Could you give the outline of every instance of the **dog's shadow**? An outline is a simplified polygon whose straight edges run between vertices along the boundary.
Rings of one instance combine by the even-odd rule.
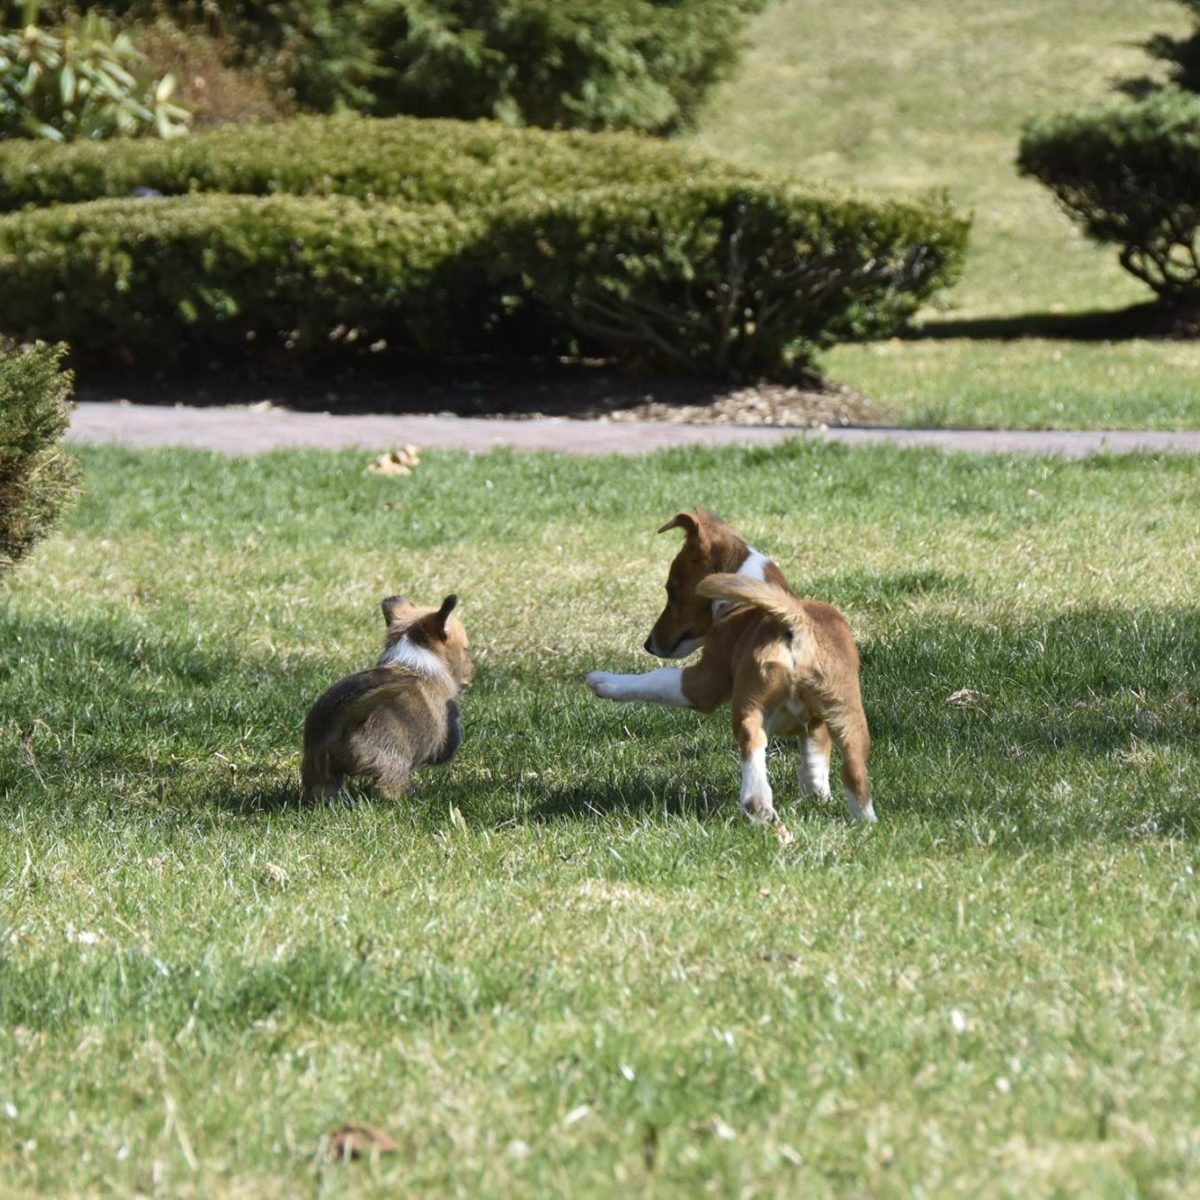
[[[616,817],[640,817],[653,814],[671,818],[689,818],[703,822],[728,812],[729,796],[722,797],[709,790],[697,790],[678,783],[657,787],[650,782],[618,786],[600,781],[584,780],[567,785],[552,786],[526,808],[523,819],[529,824],[548,824],[566,822],[604,822]]]

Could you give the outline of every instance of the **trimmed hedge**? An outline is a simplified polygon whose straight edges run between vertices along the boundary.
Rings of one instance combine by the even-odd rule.
[[[473,325],[487,326],[485,282],[471,274],[472,250],[479,244],[479,227],[439,207],[405,210],[343,198],[253,197],[213,195],[155,200],[108,200],[36,210],[0,218],[0,327],[14,334],[67,340],[77,355],[129,363],[172,363],[202,356],[227,360],[245,356],[251,343],[268,352],[274,348],[312,359],[384,342],[393,350],[435,355],[476,348]],[[467,347],[455,345],[454,334],[460,329],[472,339]]]
[[[20,561],[57,521],[73,497],[78,482],[74,459],[63,453],[60,443],[69,423],[71,376],[59,367],[66,348],[39,345],[20,352],[0,353],[0,573]]]
[[[27,206],[125,196],[143,186],[171,196],[191,192],[339,195],[416,204],[446,203],[455,206],[493,204],[533,192],[576,189],[601,180],[607,186],[675,178],[746,178],[749,172],[678,146],[630,134],[594,134],[517,130],[493,123],[396,118],[376,120],[308,117],[277,125],[228,127],[167,144],[132,141],[64,146],[18,143],[0,144],[0,212]]]
[[[392,352],[545,355],[584,349],[626,363],[728,375],[779,374],[804,362],[815,347],[838,337],[873,335],[890,329],[936,286],[950,281],[963,254],[967,223],[947,210],[808,193],[783,183],[695,182],[684,176],[675,181],[559,196],[532,193],[520,201],[459,212],[432,206],[406,210],[344,198],[197,196],[148,201],[110,200],[23,212],[0,218],[0,329],[68,339],[81,354],[152,363],[203,355],[228,359],[246,355],[247,339],[311,358],[358,351],[384,341]]]
[[[1020,144],[1018,162],[1021,173],[1035,177],[1051,189],[1062,206],[1096,242],[1119,245],[1121,265],[1152,288],[1168,304],[1195,308],[1200,300],[1200,96],[1168,89],[1140,101],[1126,101],[1092,113],[1067,114],[1036,120],[1027,127]]]
[[[816,349],[833,342],[888,334],[934,290],[953,281],[965,252],[968,225],[944,204],[939,207],[859,199],[832,192],[807,191],[783,182],[752,182],[654,186],[576,194],[535,206],[508,206],[494,218],[490,234],[512,276],[578,336],[585,352],[606,353],[672,370],[741,377],[785,372],[808,361]]]

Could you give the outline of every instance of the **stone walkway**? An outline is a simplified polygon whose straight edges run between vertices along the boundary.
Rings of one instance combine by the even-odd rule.
[[[559,419],[499,419],[390,415],[329,415],[281,410],[261,411],[245,408],[199,408],[83,402],[75,408],[68,440],[87,443],[116,443],[133,447],[177,445],[240,454],[299,447],[385,449],[411,443],[423,448],[449,448],[483,452],[499,447],[579,453],[637,453],[685,445],[776,444],[789,438],[818,439],[856,446],[884,443],[908,446],[929,446],[951,451],[1054,454],[1077,459],[1099,452],[1146,451],[1200,453],[1200,432],[1101,431],[1001,431],[859,427],[815,430],[780,427],[618,423]]]

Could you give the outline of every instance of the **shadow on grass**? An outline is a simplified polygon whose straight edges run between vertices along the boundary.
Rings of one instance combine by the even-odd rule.
[[[1025,837],[1133,836],[1154,833],[1200,837],[1200,610],[1186,608],[1129,610],[1092,607],[999,627],[945,617],[918,617],[898,634],[862,646],[864,699],[873,734],[873,772],[882,812],[939,818],[977,811],[982,817],[1016,821]],[[607,815],[662,813],[723,820],[736,810],[736,756],[727,720],[681,714],[709,753],[691,764],[672,747],[676,773],[663,772],[663,742],[677,731],[655,738],[652,723],[632,708],[620,715],[596,713],[593,740],[630,726],[646,745],[645,776],[622,779],[587,777],[547,792],[528,809],[529,821],[598,820]],[[906,572],[895,589],[854,573],[831,582],[828,592],[883,606],[890,597],[956,591],[963,581]],[[790,805],[797,743],[778,743],[772,770],[777,800]],[[714,767],[714,756],[727,755],[731,765]]]
[[[874,739],[873,770],[882,812],[944,818],[970,805],[986,817],[1019,813],[1026,835],[1122,837],[1138,830],[1200,835],[1200,610],[1190,607],[1134,610],[1092,607],[1053,613],[1044,619],[993,625],[919,612],[898,620],[894,609],[903,602],[970,592],[970,578],[917,571],[885,575],[850,573],[821,581],[820,595],[887,613],[898,631],[863,644],[863,690]],[[13,649],[0,667],[0,791],[6,804],[46,805],[64,813],[109,811],[112,822],[138,821],[155,812],[253,818],[312,811],[300,803],[296,770],[304,697],[316,693],[319,665],[282,670],[277,662],[202,648],[184,636],[110,621],[41,621],[0,629]],[[442,828],[450,804],[485,826],[563,821],[600,822],[617,816],[656,815],[725,820],[736,810],[737,764],[726,712],[709,716],[603,704],[522,663],[491,665],[467,700],[467,738],[455,767],[422,772],[418,792],[404,803],[421,827]],[[1059,817],[1045,795],[1059,787],[1091,794],[1095,808],[1069,807]],[[791,784],[775,765],[777,794],[790,800]],[[349,812],[369,789],[351,790],[343,803]]]
[[[908,341],[963,339],[989,340],[1050,339],[1081,341],[1116,341],[1177,336],[1187,325],[1187,320],[1157,304],[1149,303],[1113,311],[1094,311],[1079,313],[1031,313],[1008,316],[961,319],[950,318],[932,320],[898,331],[895,337]]]
[[[721,796],[718,788],[681,787],[678,779],[663,777],[661,773],[648,768],[646,780],[619,784],[611,782],[582,780],[566,786],[550,788],[527,808],[526,820],[536,823],[548,823],[565,820],[587,822],[603,821],[616,816],[660,815],[670,817],[686,817],[702,821],[715,817],[723,818],[736,809],[736,791]],[[710,732],[697,729],[697,737]],[[728,733],[723,723],[721,733]]]

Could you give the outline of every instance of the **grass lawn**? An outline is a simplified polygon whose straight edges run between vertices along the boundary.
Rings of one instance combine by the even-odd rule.
[[[950,15],[919,0],[858,0],[852,5],[830,5],[811,0],[775,0],[755,22],[742,67],[709,104],[696,139],[701,145],[758,166],[782,168],[856,187],[915,195],[943,189],[975,218],[965,277],[927,322],[1046,316],[1117,310],[1152,299],[1151,292],[1118,267],[1115,249],[1096,247],[1060,213],[1047,188],[1017,175],[1014,161],[1021,128],[1035,114],[1089,106],[1112,97],[1117,82],[1162,72],[1141,46],[1154,33],[1182,34],[1190,27],[1185,7],[1167,0],[1065,0],[1050,7],[1035,0],[959,0]],[[905,422],[1026,426],[1200,428],[1200,396],[1194,384],[1198,356],[1191,347],[1132,338],[1098,346],[1033,335],[1019,345],[982,335],[903,344],[881,372],[875,346],[843,347],[826,359],[828,374],[868,392]],[[1062,359],[1074,367],[1055,390],[1047,384]]]
[[[795,444],[775,450],[684,451],[633,460],[431,454],[410,480],[366,476],[360,454],[290,453],[238,460],[187,452],[84,451],[87,492],[66,526],[0,587],[0,1186],[6,1196],[588,1195],[1189,1196],[1200,1170],[1200,486],[1200,459],[1110,458],[1072,463]],[[778,558],[797,587],[843,606],[861,640],[879,826],[849,827],[838,804],[798,803],[789,791],[794,756],[781,745],[771,757],[777,802],[798,840],[784,851],[737,815],[738,765],[725,717],[600,703],[580,683],[590,666],[637,669],[675,539],[652,531],[679,507],[705,502]],[[398,806],[357,793],[343,804],[300,811],[295,802],[299,728],[307,703],[338,674],[372,661],[380,643],[379,597],[397,589],[427,601],[458,590],[480,662],[460,757]],[[322,1135],[351,1119],[387,1129],[400,1153],[350,1164],[331,1163]],[[979,693],[975,708],[946,704],[963,687]]]

